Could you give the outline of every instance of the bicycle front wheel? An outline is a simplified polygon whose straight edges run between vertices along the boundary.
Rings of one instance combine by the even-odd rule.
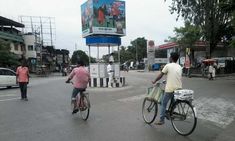
[[[172,107],[170,114],[171,122],[175,131],[181,135],[185,136],[189,135],[193,132],[195,128],[197,123],[197,119],[195,115],[195,111],[194,111],[193,107],[190,102],[186,101],[177,101]]]
[[[87,96],[83,96],[83,98],[80,98],[80,104],[79,108],[80,110],[80,114],[83,120],[87,120],[89,116],[90,108],[90,102]],[[82,101],[83,99],[83,103]]]
[[[155,119],[157,115],[158,107],[157,102],[156,102],[153,100],[151,100],[147,98],[145,98],[143,102],[142,109],[142,116],[144,120],[147,124],[151,124]]]

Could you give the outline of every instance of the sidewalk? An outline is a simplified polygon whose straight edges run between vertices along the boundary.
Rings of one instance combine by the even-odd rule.
[[[217,79],[219,77],[235,77],[235,73],[230,73],[232,74],[218,74],[216,75]],[[202,77],[202,74],[192,74],[189,76],[194,77]],[[205,75],[204,78],[207,78]]]
[[[232,74],[216,74],[216,77],[235,77],[235,73],[230,73]],[[138,70],[132,70],[130,71],[134,71],[142,73],[155,73],[159,71],[152,71]],[[190,74],[192,78],[193,77],[202,77],[202,74],[198,74],[194,73],[195,74]],[[185,77],[186,77],[184,74],[182,75]],[[203,78],[208,78],[206,77],[205,77]]]
[[[234,121],[229,125],[228,126],[228,127],[216,137],[214,141],[235,141],[235,133],[234,135],[235,127],[235,121]]]

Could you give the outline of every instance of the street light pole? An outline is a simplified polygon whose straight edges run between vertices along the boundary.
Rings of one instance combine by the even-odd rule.
[[[137,51],[138,47],[138,43],[136,39],[135,43],[136,53],[136,65],[138,62],[138,53]]]

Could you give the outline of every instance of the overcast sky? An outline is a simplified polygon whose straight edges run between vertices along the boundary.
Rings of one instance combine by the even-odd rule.
[[[85,44],[85,40],[82,36],[81,25],[81,12],[80,7],[86,0],[0,0],[0,15],[13,19],[18,21],[18,16],[21,15],[34,16],[38,16],[55,17],[56,27],[56,43],[55,47],[60,49],[63,48],[70,50],[71,54],[75,49],[75,42],[77,45],[77,49],[80,49],[86,51],[89,49]],[[126,3],[126,20],[127,24],[126,31],[126,36],[122,38],[122,45],[127,47],[130,43],[130,41],[135,39],[138,37],[144,37],[149,40],[154,40],[156,45],[164,44],[164,39],[168,39],[168,36],[172,36],[174,27],[178,27],[183,25],[182,21],[175,22],[176,15],[171,15],[168,8],[172,0],[168,0],[165,3],[164,0],[123,0],[127,2]],[[96,48],[92,48],[92,56],[96,56]],[[107,49],[101,49],[100,55],[107,53]]]

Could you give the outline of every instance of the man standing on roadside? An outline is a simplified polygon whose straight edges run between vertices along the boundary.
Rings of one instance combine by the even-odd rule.
[[[16,76],[17,83],[19,83],[19,85],[21,93],[21,100],[23,100],[28,101],[27,94],[27,85],[29,81],[29,71],[27,65],[26,67],[26,62],[27,61],[23,60],[21,66],[17,67]]]
[[[111,88],[114,81],[114,74],[113,63],[111,60],[107,66],[107,70],[109,78],[108,85],[109,88]]]

